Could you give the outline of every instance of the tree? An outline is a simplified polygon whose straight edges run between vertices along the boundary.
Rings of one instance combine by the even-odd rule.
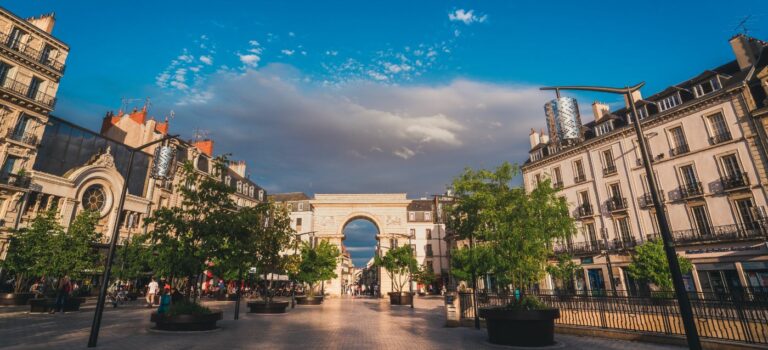
[[[306,243],[302,243],[300,259],[297,273],[292,277],[297,281],[301,283],[305,283],[309,286],[308,293],[308,297],[314,297],[317,284],[321,281],[329,280],[337,277],[336,270],[340,253],[338,247],[324,240],[322,240],[315,248]]]
[[[375,266],[384,268],[390,278],[394,283],[395,292],[402,293],[412,273],[418,270],[418,264],[414,256],[413,250],[410,245],[408,245],[389,249],[383,257],[377,256],[374,257],[374,262]]]
[[[180,290],[188,290],[182,286],[193,280],[205,270],[209,261],[219,259],[225,252],[222,244],[238,233],[234,232],[232,224],[237,207],[231,197],[234,190],[216,177],[201,173],[194,169],[191,162],[187,161],[181,168],[181,180],[176,189],[181,194],[181,205],[168,208],[159,208],[145,222],[153,227],[143,239],[144,243],[152,246],[153,252],[150,265],[156,274],[168,276],[173,284],[177,278],[181,286]],[[226,157],[217,157],[213,163],[214,174],[221,174],[225,171]]]
[[[81,279],[86,275],[94,272],[94,268],[98,265],[99,255],[93,245],[98,242],[100,235],[95,229],[99,219],[99,213],[91,210],[84,210],[78,214],[66,232],[60,231],[50,239],[50,254],[44,256],[43,264],[45,265],[43,271],[45,275],[53,277],[62,277],[66,275],[73,279]]]
[[[663,291],[673,291],[673,284],[671,274],[663,244],[660,240],[655,240],[646,242],[635,249],[635,253],[632,257],[632,261],[627,269],[630,276],[638,280],[653,284]],[[682,274],[689,273],[692,268],[692,264],[687,258],[678,256],[678,260]]]
[[[434,282],[437,278],[437,277],[433,270],[431,266],[425,264],[420,266],[417,270],[412,273],[412,279],[418,283],[424,285],[428,285]]]
[[[464,268],[454,272],[465,278],[467,268],[494,274],[502,285],[511,285],[517,288],[524,289],[540,281],[544,276],[553,241],[566,239],[575,233],[575,227],[564,198],[559,197],[547,179],[529,192],[523,188],[514,186],[510,183],[519,173],[518,167],[505,162],[494,170],[477,170],[467,169],[452,182],[456,197],[455,203],[448,210],[447,225],[462,239],[473,237],[476,245],[459,254],[459,258],[464,260]]]
[[[547,272],[551,275],[553,279],[560,281],[566,292],[575,292],[574,281],[577,271],[581,270],[581,266],[573,262],[571,254],[562,254],[557,256],[557,264],[547,266]]]
[[[144,243],[143,237],[137,236],[124,242],[124,244],[118,248],[116,255],[117,261],[114,276],[119,279],[125,281],[137,279],[150,270],[149,266],[152,252]]]
[[[292,260],[292,257],[283,253],[289,249],[295,237],[295,232],[290,225],[290,218],[286,209],[271,202],[263,208],[263,216],[253,217],[255,220],[251,226],[256,230],[252,248],[253,250],[253,265],[267,282],[267,293],[263,293],[264,302],[268,304],[272,302],[273,295],[272,291],[275,276],[287,272],[287,269]]]
[[[52,233],[60,233],[62,230],[57,222],[54,211],[47,211],[41,213],[33,219],[29,227],[15,231],[11,236],[9,240],[9,249],[5,260],[0,261],[0,266],[9,271],[14,275],[14,293],[22,293],[26,289],[28,282],[31,277],[38,277],[43,275],[43,264],[40,263],[41,257],[49,253],[49,244]]]

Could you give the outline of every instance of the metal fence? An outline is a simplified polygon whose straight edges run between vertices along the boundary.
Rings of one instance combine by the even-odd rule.
[[[537,297],[548,306],[560,309],[560,318],[556,320],[556,324],[563,325],[610,329],[660,335],[685,335],[676,299],[664,294],[657,294],[652,297],[582,294],[560,294],[544,292],[536,292]],[[729,296],[700,294],[692,298],[691,302],[698,331],[701,337],[755,344],[768,344],[768,297],[763,294],[746,294]],[[514,295],[478,292],[477,307],[502,306],[510,304],[514,299]],[[463,319],[473,319],[476,311],[473,307],[472,293],[460,292],[459,296],[460,302],[460,314]]]

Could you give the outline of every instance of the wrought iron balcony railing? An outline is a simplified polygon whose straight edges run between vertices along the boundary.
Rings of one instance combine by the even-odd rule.
[[[555,254],[566,253],[577,255],[593,254],[597,254],[607,249],[603,241],[590,241],[588,242],[581,242],[560,244],[556,244],[553,248]]]
[[[611,249],[616,250],[627,249],[631,249],[638,245],[638,244],[637,240],[633,237],[624,237],[621,239],[614,239],[611,243],[612,247],[610,247]]]
[[[553,188],[558,189],[560,189],[564,187],[564,185],[562,181],[554,181],[553,184]]]
[[[690,151],[689,146],[688,144],[683,144],[671,149],[670,152],[670,156],[675,156],[687,153]]]
[[[617,169],[616,165],[610,165],[603,168],[603,172],[604,176],[607,176],[612,175],[617,173]]]
[[[646,193],[642,195],[642,196],[638,198],[638,203],[640,207],[646,209],[646,208],[650,208],[654,206],[652,198],[651,193]],[[664,195],[662,190],[659,190],[659,197],[660,201],[664,202]]]
[[[613,212],[626,210],[628,208],[626,198],[622,197],[616,197],[608,199],[606,203],[608,211]]]
[[[675,243],[696,243],[710,241],[732,241],[762,239],[766,239],[766,223],[763,219],[759,221],[754,221],[744,224],[735,224],[715,226],[707,226],[700,228],[684,230],[679,230],[671,232]]]
[[[725,142],[732,140],[732,137],[730,132],[729,131],[725,131],[725,132],[713,136],[709,138],[709,141],[711,145],[713,145]]]
[[[26,176],[22,176],[15,174],[6,173],[2,173],[0,176],[0,184],[6,185],[23,188],[28,188],[30,185],[30,178]]]
[[[687,199],[703,195],[703,188],[700,181],[695,182],[687,183],[680,186],[680,193],[682,199]]]
[[[29,86],[14,79],[6,77],[4,81],[0,81],[0,89],[6,90],[19,95],[24,98],[33,100],[52,109],[55,105],[56,101],[54,97],[40,91],[31,91]]]
[[[723,190],[728,191],[746,187],[750,186],[749,179],[746,172],[739,172],[721,177],[721,182]]]
[[[26,44],[12,40],[8,34],[0,33],[0,44],[25,56],[29,59],[47,66],[61,73],[63,73],[65,69],[65,65],[46,55],[38,49],[33,48]]]
[[[583,174],[581,174],[574,177],[574,183],[580,183],[586,181],[586,176]]]
[[[583,204],[578,207],[576,212],[577,218],[581,218],[588,217],[593,215],[593,210],[591,204]]]
[[[38,142],[38,138],[35,134],[28,132],[19,132],[12,129],[9,129],[6,134],[6,138],[26,144],[32,146],[36,146]]]

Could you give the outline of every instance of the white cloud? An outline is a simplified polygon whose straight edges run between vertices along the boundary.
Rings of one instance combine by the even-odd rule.
[[[324,53],[327,55],[332,56],[336,56],[338,55],[338,51],[328,50]]]
[[[260,56],[259,56],[255,54],[239,54],[238,56],[240,61],[244,64],[249,67],[254,68],[258,66],[258,62],[261,60]]]
[[[487,19],[487,15],[478,16],[474,14],[474,10],[469,10],[467,11],[463,9],[458,9],[453,12],[449,13],[448,16],[450,21],[457,21],[462,22],[466,25],[469,25],[473,23],[484,23]]]
[[[401,147],[403,148],[394,151],[393,154],[401,158],[406,160],[409,159],[415,155],[416,153],[410,149],[406,147]]]
[[[282,52],[281,53],[288,56],[292,56],[295,52],[295,50],[284,49],[280,51]]]
[[[211,65],[213,64],[213,60],[211,56],[205,55],[199,57],[199,60],[207,65]]]
[[[288,36],[293,37],[295,37],[295,33],[293,32],[288,32]]]

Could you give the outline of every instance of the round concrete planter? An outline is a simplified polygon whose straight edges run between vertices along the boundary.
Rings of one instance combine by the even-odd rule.
[[[300,305],[318,305],[322,304],[324,298],[321,296],[310,297],[306,296],[299,296],[301,297],[296,297],[296,303]]]
[[[158,330],[184,332],[207,331],[217,329],[217,322],[223,318],[223,311],[215,311],[209,314],[187,314],[175,315],[159,314],[156,312],[151,313],[151,322],[155,323],[154,329]]]
[[[413,297],[413,293],[405,292],[392,292],[388,293],[390,300],[390,304],[393,305],[409,305],[412,303]]]
[[[555,344],[554,337],[554,323],[555,319],[560,317],[559,309],[533,310],[512,310],[504,308],[480,308],[479,313],[480,317],[485,318],[490,343],[494,344],[515,346],[536,347],[550,346]]]
[[[38,299],[29,299],[30,313],[44,313],[53,310],[56,300],[54,299],[44,299],[42,298]],[[63,312],[70,312],[79,311],[81,304],[85,303],[86,299],[81,297],[69,297],[63,307]]]
[[[28,301],[35,298],[35,294],[31,293],[0,293],[0,305],[10,306],[27,305]]]
[[[289,306],[289,302],[272,302],[268,304],[262,301],[256,302],[248,302],[247,305],[249,309],[249,313],[270,314],[278,314],[285,313],[288,306]]]

